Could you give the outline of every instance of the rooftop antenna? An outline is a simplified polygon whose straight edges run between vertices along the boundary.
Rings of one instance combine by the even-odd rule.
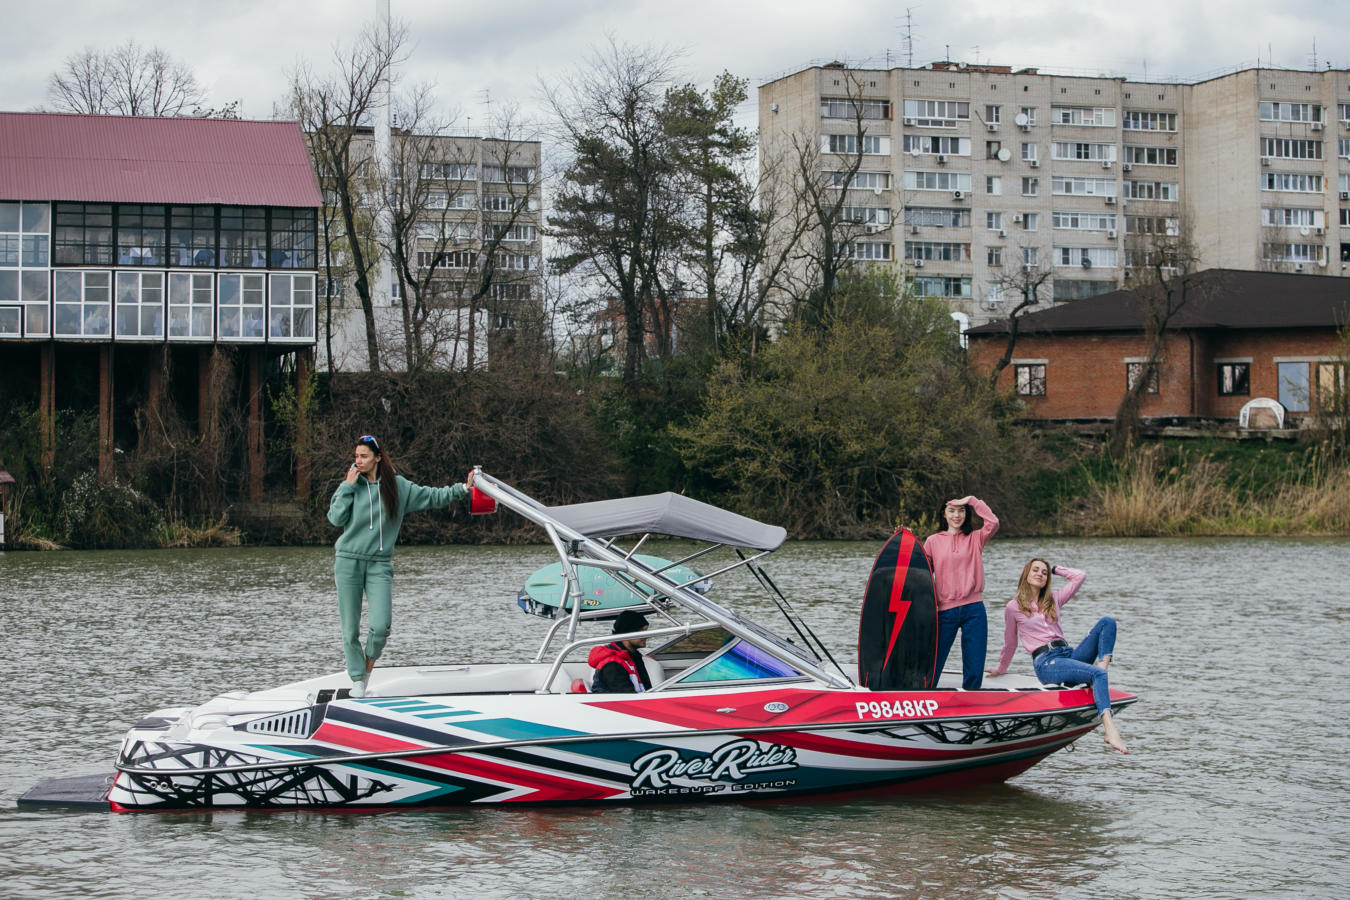
[[[1312,41],[1312,70],[1316,71],[1318,67],[1315,36]]]
[[[913,52],[914,54],[913,28],[912,15],[913,11],[913,7],[907,7],[905,15],[904,43],[904,47],[906,58],[906,67],[912,69],[914,65]]]

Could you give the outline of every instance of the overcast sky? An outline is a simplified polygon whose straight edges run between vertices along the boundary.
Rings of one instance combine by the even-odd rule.
[[[539,109],[539,84],[575,67],[610,33],[617,41],[681,51],[684,79],[703,85],[724,69],[751,80],[752,98],[740,118],[753,122],[753,87],[781,75],[834,59],[875,67],[906,64],[911,47],[915,66],[942,59],[1038,67],[1062,72],[1189,80],[1268,61],[1279,67],[1306,68],[1314,63],[1350,69],[1350,4],[1341,0],[1139,0],[1111,5],[1070,0],[918,0],[908,7],[893,0],[502,0],[459,4],[449,0],[392,0],[393,16],[409,24],[416,44],[401,76],[408,83],[433,82],[446,112],[458,110],[460,123],[483,122],[487,102]],[[374,15],[375,0],[116,0],[66,0],[56,5],[5,0],[0,33],[0,110],[30,110],[46,106],[48,77],[66,58],[88,46],[106,49],[133,37],[145,46],[158,46],[190,65],[214,106],[238,99],[242,116],[266,119],[285,94],[286,76],[302,58],[321,70],[330,66],[333,45],[344,42]]]

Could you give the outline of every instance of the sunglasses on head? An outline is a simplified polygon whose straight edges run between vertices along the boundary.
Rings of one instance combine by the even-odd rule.
[[[370,445],[375,452],[379,453],[380,451],[379,443],[373,435],[366,434],[358,438],[358,443],[362,443]]]

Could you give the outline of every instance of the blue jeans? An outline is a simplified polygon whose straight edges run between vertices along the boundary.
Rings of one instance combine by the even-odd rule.
[[[1110,617],[1103,617],[1093,627],[1085,638],[1072,650],[1066,647],[1051,649],[1040,654],[1033,662],[1034,672],[1043,684],[1091,684],[1094,702],[1099,714],[1110,709],[1109,688],[1107,672],[1092,664],[1102,657],[1112,654],[1116,636],[1116,621]]]
[[[936,667],[935,672],[940,676],[955,639],[957,630],[961,630],[962,673],[962,687],[967,690],[979,689],[982,685],[983,671],[987,649],[988,624],[983,602],[973,602],[939,611],[938,624],[938,643]]]

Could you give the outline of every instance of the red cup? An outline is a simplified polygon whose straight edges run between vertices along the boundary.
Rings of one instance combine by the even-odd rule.
[[[472,515],[478,515],[495,513],[497,506],[495,499],[480,491],[475,487],[470,487],[470,510]]]

